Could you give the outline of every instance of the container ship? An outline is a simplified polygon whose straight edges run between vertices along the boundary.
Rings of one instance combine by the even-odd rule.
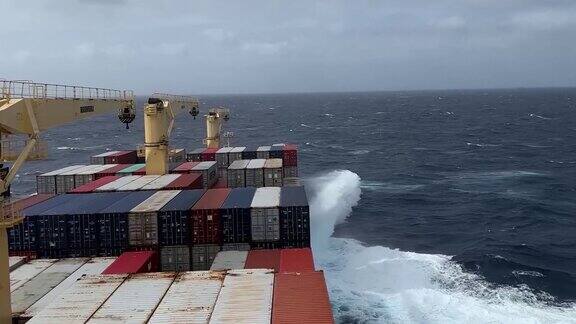
[[[192,97],[163,94],[153,94],[144,105],[145,136],[143,145],[121,151],[109,151],[86,158],[86,165],[72,165],[38,175],[36,179],[37,193],[24,198],[10,197],[10,184],[25,160],[44,157],[46,149],[40,138],[42,131],[83,118],[117,110],[119,119],[128,126],[136,118],[134,95],[129,91],[34,83],[25,81],[1,81],[0,117],[1,157],[14,162],[0,173],[2,200],[0,219],[0,323],[334,323],[323,271],[315,268],[310,242],[310,211],[306,191],[298,179],[298,145],[265,143],[257,147],[221,147],[222,125],[231,117],[228,108],[210,108],[205,115],[206,129],[205,148],[170,148],[169,139],[174,119],[183,110],[195,117],[200,113],[198,101]],[[27,136],[21,145],[13,145],[14,136]]]

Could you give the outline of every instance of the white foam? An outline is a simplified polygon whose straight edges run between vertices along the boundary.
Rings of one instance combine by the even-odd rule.
[[[335,225],[344,222],[361,198],[360,177],[349,171],[335,171],[308,181],[311,191],[312,242],[317,265],[325,271],[335,315],[338,321],[388,323],[576,323],[576,305],[566,305],[562,307],[550,306],[553,297],[543,294],[536,294],[527,287],[496,287],[477,275],[466,272],[448,256],[422,254],[397,250],[379,246],[365,247],[359,241],[331,237]]]

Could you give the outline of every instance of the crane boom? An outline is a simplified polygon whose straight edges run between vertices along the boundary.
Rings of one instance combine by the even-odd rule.
[[[118,110],[120,120],[127,124],[134,120],[134,97],[131,91],[38,83],[27,81],[0,81],[0,134],[21,134],[29,136],[26,145],[4,178],[0,178],[0,323],[11,323],[11,311],[8,256],[7,229],[22,221],[22,217],[4,205],[4,194],[39,138],[40,132],[58,126],[84,118]]]

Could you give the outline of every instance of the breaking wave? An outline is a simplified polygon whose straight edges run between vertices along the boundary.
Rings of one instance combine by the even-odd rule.
[[[360,241],[331,237],[335,226],[346,221],[361,197],[361,181],[359,176],[349,170],[331,172],[307,181],[311,196],[312,230],[312,244],[318,267],[324,269],[336,319],[343,323],[556,323],[576,323],[576,304],[556,305],[552,296],[532,291],[528,286],[495,286],[477,275],[464,271],[450,256],[422,254],[402,251],[381,246],[366,247]]]

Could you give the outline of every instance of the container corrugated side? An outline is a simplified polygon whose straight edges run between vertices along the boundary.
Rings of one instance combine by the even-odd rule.
[[[95,191],[115,191],[129,183],[136,180],[140,178],[140,176],[124,176],[112,182],[106,184],[102,186],[95,189]]]
[[[217,299],[212,315],[210,319],[210,323],[244,323],[248,324],[259,323],[270,323],[272,309],[273,287],[274,275],[272,270],[262,269],[256,269],[254,270],[230,270],[224,281],[223,286]]]
[[[295,249],[282,249],[280,255],[280,261],[279,272],[298,272],[313,271],[315,270],[313,256],[312,252],[310,248],[297,248]]]
[[[180,324],[199,324],[208,323],[218,296],[220,292],[224,278],[224,274],[220,272],[197,271],[195,272],[180,272],[154,312],[148,323],[153,324],[167,324],[171,323]]]
[[[145,175],[147,176],[142,176],[139,178],[117,189],[119,191],[135,191],[140,189],[151,182],[159,178],[161,176],[155,175]]]
[[[75,282],[72,286],[56,299],[42,310],[27,323],[34,324],[83,324],[88,320],[124,281],[128,275],[96,275],[85,277]]]
[[[37,186],[37,192],[40,194],[57,194],[57,176],[62,173],[78,169],[86,166],[84,165],[73,165],[53,171],[36,176]]]
[[[274,294],[272,312],[272,324],[278,324],[306,323],[329,324],[334,323],[332,311],[324,276],[322,272],[312,272],[308,271],[300,273],[282,273],[276,274],[274,282]]]
[[[30,318],[37,315],[42,310],[58,298],[67,290],[74,285],[75,282],[84,276],[91,275],[95,275],[99,274],[113,262],[116,258],[110,257],[108,258],[94,258],[89,260],[49,292],[27,309],[24,314],[21,315],[22,318]]]
[[[163,191],[158,191],[140,204],[132,209],[128,217],[129,229],[129,244],[135,246],[141,246],[154,245],[158,244],[158,211],[171,200],[178,195],[182,191],[176,190],[167,190]]]
[[[246,260],[249,251],[220,251],[217,255],[212,264],[210,270],[221,270],[240,269],[244,269]]]
[[[164,271],[189,271],[191,268],[191,253],[189,245],[177,245],[175,246],[162,246],[160,250],[161,270]]]
[[[281,250],[277,249],[266,249],[264,250],[250,250],[247,257],[245,265],[245,269],[273,269],[278,272],[280,265],[280,256]]]
[[[75,176],[75,187],[78,187],[85,184],[90,182],[96,180],[98,176],[97,177],[98,173],[108,170],[118,165],[116,164],[113,164],[109,165],[94,165],[92,169],[85,170],[78,172]]]
[[[130,323],[145,323],[151,315],[172,283],[175,277],[175,273],[147,273],[143,274],[135,274],[126,279],[122,284],[94,314],[90,318],[87,323],[109,323],[113,320],[115,322]]]
[[[123,253],[101,272],[103,274],[127,274],[157,271],[157,253],[154,251],[130,251]]]
[[[112,182],[120,178],[117,176],[105,176],[98,179],[75,188],[75,189],[70,192],[71,193],[87,193],[92,192],[98,188]]]
[[[51,266],[58,260],[54,259],[38,259],[36,260],[32,260],[28,263],[21,266],[10,273],[10,290],[14,291],[36,276],[43,271],[44,271]]]
[[[259,159],[268,159],[269,157],[269,152],[271,148],[271,146],[262,146],[258,147],[256,152],[258,160]]]
[[[280,187],[266,187],[257,189],[251,205],[251,236],[253,242],[265,242],[278,241],[280,238],[280,223],[278,206],[280,201]]]
[[[180,177],[180,174],[165,174],[167,175],[163,175],[147,184],[140,189],[142,190],[158,190],[162,189],[170,184]]]
[[[257,188],[252,201],[251,206],[253,208],[265,208],[278,207],[280,202],[280,197],[281,189],[277,187],[266,187],[264,188]]]
[[[46,269],[11,293],[12,313],[14,314],[18,314],[22,313],[46,294],[53,288],[57,286],[70,275],[83,265],[89,259],[79,258],[73,258],[71,259],[62,259],[56,262],[51,266]]]

